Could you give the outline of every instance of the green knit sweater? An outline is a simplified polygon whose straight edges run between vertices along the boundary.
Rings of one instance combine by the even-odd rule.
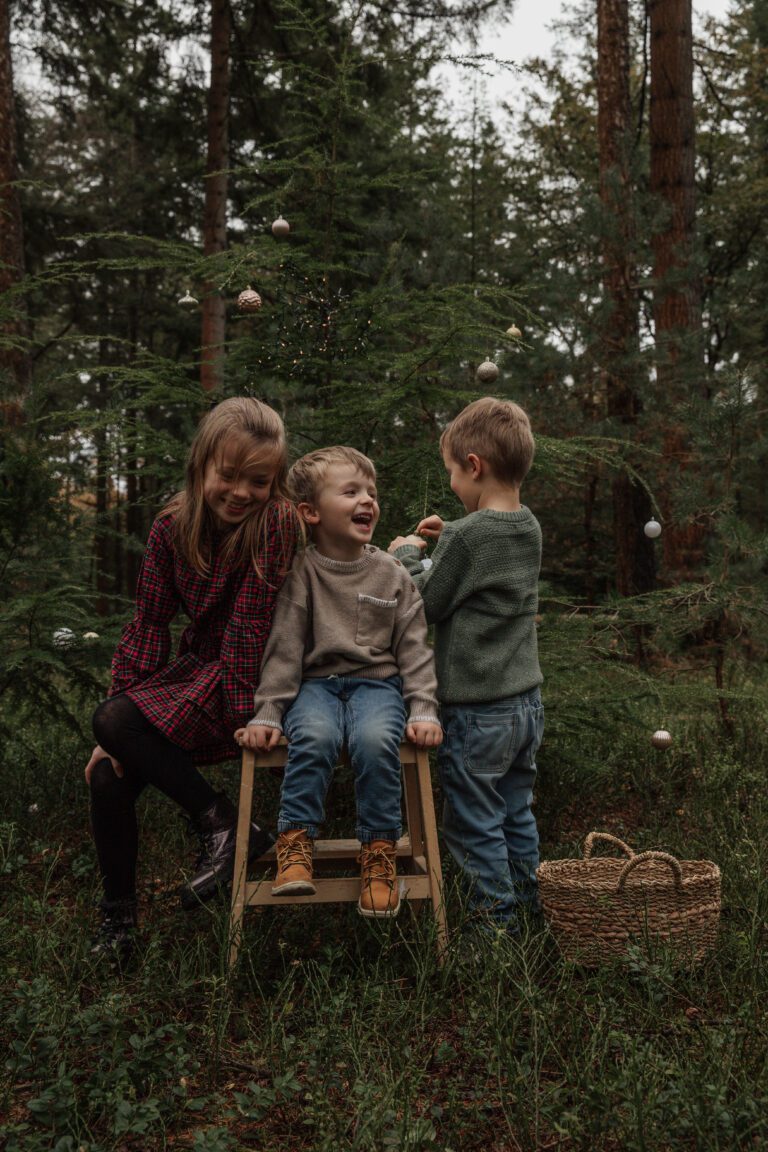
[[[481,510],[444,525],[429,569],[422,568],[420,549],[411,545],[401,546],[395,554],[409,571],[423,597],[427,621],[435,625],[435,650],[439,700],[445,704],[484,703],[525,692],[542,682],[535,625],[541,557],[541,528],[530,510],[524,507],[517,511]]]

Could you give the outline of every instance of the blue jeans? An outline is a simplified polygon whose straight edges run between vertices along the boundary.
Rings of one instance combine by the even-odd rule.
[[[406,713],[400,676],[382,680],[337,676],[327,678],[304,680],[294,702],[285,714],[284,731],[289,743],[278,821],[278,832],[301,828],[314,840],[324,819],[325,798],[342,746],[346,744],[354,772],[357,820],[356,835],[363,844],[377,839],[396,840],[401,836],[401,767],[399,751],[405,728]]]
[[[500,925],[514,930],[518,905],[537,903],[536,870],[539,862],[537,825],[532,810],[533,790],[536,774],[535,756],[543,737],[544,713],[538,688],[523,694],[483,704],[443,706],[441,713],[445,740],[438,750],[438,766],[444,797],[443,831],[445,844],[462,871],[471,909],[486,913]]]

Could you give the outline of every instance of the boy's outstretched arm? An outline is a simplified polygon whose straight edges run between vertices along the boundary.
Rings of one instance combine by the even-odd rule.
[[[421,520],[417,526],[415,531],[418,536],[424,536],[431,539],[438,539],[444,527],[444,521],[438,514],[433,514]]]
[[[388,553],[394,553],[396,549],[405,545],[416,546],[423,550],[427,547],[426,540],[421,538],[438,539],[444,527],[444,522],[440,516],[433,514],[421,520],[417,526],[414,533],[407,536],[399,536],[392,540],[387,549]]]
[[[388,546],[387,551],[392,554],[399,548],[406,545],[417,547],[422,550],[426,549],[427,545],[426,540],[422,539],[414,534],[409,534],[407,537],[399,536],[393,539]]]

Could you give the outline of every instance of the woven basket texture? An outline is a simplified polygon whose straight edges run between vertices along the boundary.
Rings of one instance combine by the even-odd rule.
[[[677,958],[690,964],[702,958],[715,944],[720,914],[721,880],[719,867],[710,861],[680,861],[667,853],[652,851],[636,853],[622,841],[607,833],[591,832],[585,840],[584,859],[542,862],[538,872],[539,889],[544,915],[564,957],[590,967],[627,953],[628,945],[635,944],[646,950],[661,946],[673,950]],[[598,841],[620,848],[625,858],[592,857],[592,851]]]

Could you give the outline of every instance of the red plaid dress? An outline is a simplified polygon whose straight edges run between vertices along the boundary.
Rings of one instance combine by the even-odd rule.
[[[261,662],[271,624],[275,601],[296,543],[295,528],[283,505],[275,504],[268,518],[261,578],[250,565],[228,566],[214,553],[209,576],[199,575],[173,547],[173,514],[162,515],[155,520],[149,537],[137,587],[135,616],[123,631],[112,664],[111,696],[125,692],[150,722],[173,742],[194,754],[195,764],[209,764],[236,757],[239,753],[232,734],[252,717],[254,691],[259,682]],[[171,644],[170,623],[181,608],[191,621],[183,632],[176,656],[169,661]]]

